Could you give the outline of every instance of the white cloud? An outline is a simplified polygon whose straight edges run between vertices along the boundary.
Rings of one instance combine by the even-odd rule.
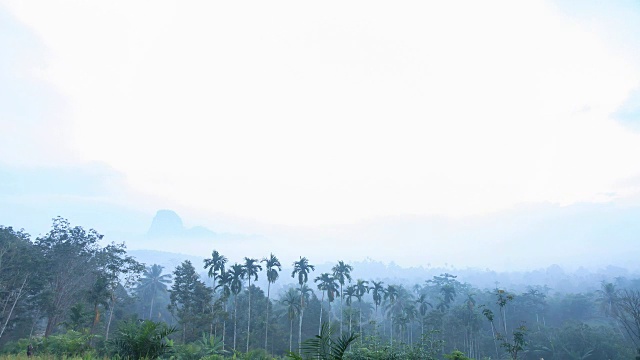
[[[495,2],[386,4],[381,2],[244,4],[145,2],[63,3],[9,3],[16,15],[40,34],[54,56],[46,75],[67,97],[74,110],[75,149],[87,160],[105,161],[126,174],[134,187],[188,206],[288,224],[347,222],[361,218],[394,214],[459,214],[491,212],[523,201],[563,203],[599,200],[599,194],[614,191],[619,180],[639,174],[640,137],[628,132],[608,117],[640,81],[640,69],[598,33],[543,2]]]

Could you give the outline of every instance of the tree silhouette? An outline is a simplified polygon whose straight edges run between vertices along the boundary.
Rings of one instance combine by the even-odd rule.
[[[300,317],[299,324],[299,338],[298,336],[299,348],[301,347],[302,341],[301,337],[302,335],[302,324],[304,313],[304,296],[305,292],[303,288],[303,284],[304,286],[308,280],[308,275],[310,272],[316,270],[314,266],[309,264],[307,257],[300,257],[300,260],[293,263],[294,268],[291,275],[292,278],[298,277],[300,296],[300,308],[299,313]]]
[[[276,256],[271,253],[268,258],[264,258],[260,261],[265,263],[265,268],[267,276],[268,286],[267,299],[265,329],[265,350],[268,349],[267,345],[269,322],[270,293],[270,287],[272,283],[275,283],[279,277],[279,271],[281,271],[281,264],[279,260]]]
[[[342,335],[343,330],[343,311],[344,313],[343,304],[343,287],[346,281],[351,282],[352,279],[350,274],[353,269],[351,265],[345,263],[344,261],[340,260],[337,265],[332,268],[333,274],[336,279],[340,285],[340,295],[341,301],[340,305],[341,309],[340,328],[340,335]]]
[[[262,270],[262,267],[258,264],[258,260],[245,257],[245,262],[244,266],[245,270],[245,274],[248,279],[248,308],[247,341],[246,352],[250,351],[249,350],[250,336],[251,312],[251,278],[253,277],[256,282],[258,279],[258,272]]]

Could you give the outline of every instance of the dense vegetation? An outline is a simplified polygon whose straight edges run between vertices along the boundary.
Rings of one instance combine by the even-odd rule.
[[[610,282],[602,281],[599,291],[580,293],[554,293],[546,286],[530,286],[526,292],[515,293],[506,288],[477,289],[447,272],[416,284],[398,283],[384,279],[357,279],[352,277],[353,266],[339,260],[330,272],[317,273],[309,258],[303,256],[293,263],[291,273],[282,273],[283,266],[273,253],[262,259],[245,258],[232,263],[215,249],[202,265],[185,261],[170,272],[155,264],[143,265],[127,254],[124,244],[101,245],[102,236],[95,231],[71,226],[65,219],[57,218],[46,235],[33,239],[24,232],[0,225],[0,346],[5,354],[26,354],[27,350],[39,355],[145,358],[169,357],[188,359],[233,357],[257,359],[287,356],[291,358],[412,359],[632,359],[640,343],[640,281],[619,278]],[[272,287],[282,276],[294,278],[295,286],[274,293]],[[267,279],[266,290],[255,285],[259,278]]]

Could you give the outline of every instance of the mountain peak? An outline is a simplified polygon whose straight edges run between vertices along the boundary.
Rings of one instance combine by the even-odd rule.
[[[181,219],[177,213],[171,210],[164,209],[158,211],[154,217],[151,225],[148,231],[148,236],[153,238],[181,236],[186,230]]]

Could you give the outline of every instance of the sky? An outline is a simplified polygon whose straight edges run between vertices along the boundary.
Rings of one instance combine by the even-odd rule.
[[[587,202],[640,205],[640,2],[546,1],[387,2],[369,1],[311,3],[120,1],[0,1],[0,166],[16,170],[99,168],[111,173],[121,190],[89,195],[137,209],[179,208],[202,214],[225,214],[271,224],[306,226],[355,223],[388,216],[447,216],[484,215],[530,203],[566,206]]]

